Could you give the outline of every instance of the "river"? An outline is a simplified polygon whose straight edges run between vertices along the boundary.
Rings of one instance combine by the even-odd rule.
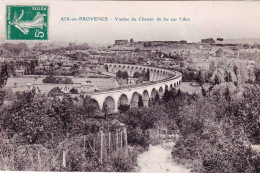
[[[138,165],[136,169],[137,172],[148,173],[188,173],[191,171],[190,170],[180,165],[173,161],[171,153],[172,147],[174,145],[174,141],[169,143],[165,143],[158,145],[153,146],[151,145],[149,146],[149,150],[139,155],[137,159],[137,163]]]

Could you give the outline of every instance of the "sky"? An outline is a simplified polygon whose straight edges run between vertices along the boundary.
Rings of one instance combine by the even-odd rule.
[[[43,1],[39,0],[35,1],[21,0],[14,1],[10,0],[1,0],[0,13],[0,33],[1,37],[5,37],[5,5],[16,4],[38,4],[46,4],[50,6],[49,17],[49,32],[51,41],[80,42],[107,44],[108,43],[112,44],[117,39],[128,39],[132,38],[136,41],[159,41],[186,40],[190,42],[195,42],[201,39],[210,37],[217,38],[219,37],[227,39],[246,38],[260,38],[260,2],[252,1],[195,1],[191,2],[183,1],[176,2],[168,1],[137,1],[75,1],[64,1],[60,0],[52,1]],[[158,22],[159,21],[144,22],[138,21],[134,22],[130,21],[119,22],[115,20],[115,17],[137,18],[142,17],[156,18],[161,17],[174,18],[185,17],[190,19],[190,21],[181,21],[169,22],[164,21]],[[106,22],[67,21],[61,21],[61,17],[108,17],[110,21]]]

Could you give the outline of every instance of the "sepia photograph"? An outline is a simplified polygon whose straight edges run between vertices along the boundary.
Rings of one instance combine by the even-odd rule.
[[[115,172],[164,173],[260,173],[260,1],[94,1],[72,0],[0,0],[0,172],[14,171],[19,172]]]

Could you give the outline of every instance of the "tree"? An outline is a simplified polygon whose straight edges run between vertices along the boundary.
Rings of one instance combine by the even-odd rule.
[[[73,82],[71,78],[65,78],[64,82],[62,83],[67,84],[73,84]]]
[[[108,113],[108,107],[107,102],[105,102],[103,108],[104,112],[104,116],[106,120],[107,119]]]
[[[139,73],[138,71],[134,73],[133,76],[135,78],[140,78],[142,76],[140,72]]]
[[[62,94],[62,92],[60,88],[59,87],[55,87],[53,88],[49,91],[48,96],[53,96],[51,97],[57,96]]]
[[[10,77],[8,72],[8,68],[7,64],[4,63],[1,67],[0,76],[0,107],[4,102],[4,98],[6,94],[4,90],[1,89],[6,85],[4,84],[6,84],[9,77]]]
[[[160,99],[158,92],[156,92],[155,96],[152,100],[152,104],[154,104],[159,103]]]
[[[124,79],[128,79],[129,77],[128,73],[126,72],[128,71],[124,71],[123,73],[122,71],[122,78]]]
[[[255,78],[256,82],[256,83],[260,83],[260,69],[255,68],[254,71],[256,79]]]
[[[202,167],[199,169],[203,172],[243,172],[243,170],[252,170],[252,172],[258,172],[260,166],[257,166],[259,158],[249,147],[245,147],[244,143],[247,139],[244,132],[236,121],[237,117],[233,117],[232,113],[230,110],[230,106],[227,101],[223,96],[208,96],[204,97],[200,97],[186,105],[178,112],[178,124],[180,131],[181,137],[173,148],[172,155],[179,158],[184,161],[201,159]],[[217,165],[227,165],[225,166],[215,166]]]
[[[116,72],[116,77],[118,78],[122,78],[122,71],[120,70]]]
[[[95,117],[96,115],[100,115],[98,103],[93,99],[88,96],[84,96],[86,97],[83,97],[83,100],[82,107],[80,107],[80,113],[81,111],[84,115],[88,115],[86,117],[90,118],[91,117]]]
[[[258,86],[253,86],[249,88],[246,88],[246,90],[244,93],[244,97],[242,101],[238,104],[237,109],[235,112],[235,117],[238,121],[236,122],[241,125],[246,133],[250,141],[254,144],[260,144],[260,116],[259,118],[260,112],[260,87]]]
[[[178,96],[181,95],[181,91],[180,90],[176,90],[175,88],[171,89],[170,91],[166,90],[165,91],[162,97],[164,103],[170,102],[169,101],[174,99]]]
[[[202,85],[201,89],[202,87],[202,91],[201,91],[203,96],[205,97],[206,95],[206,91]]]
[[[9,77],[10,77],[8,71],[8,66],[5,62],[1,67],[0,76],[0,88],[2,88],[6,83]]]
[[[106,64],[105,63],[104,67],[107,72],[108,70],[108,65]]]
[[[148,68],[145,74],[145,77],[147,81],[150,81],[150,72]]]
[[[138,107],[143,107],[144,106],[143,102],[142,95],[139,95],[138,100]]]
[[[235,75],[238,77],[238,67],[235,65],[234,64],[233,70]]]
[[[70,91],[71,94],[78,94],[78,90],[74,88],[73,87]]]
[[[38,66],[38,61],[36,60],[31,60],[29,64],[29,70],[28,70],[30,74],[34,74],[35,70],[35,67]]]
[[[216,57],[221,57],[225,54],[224,53],[223,49],[218,49],[216,52]]]
[[[205,81],[202,75],[201,69],[198,74],[196,79],[199,85],[202,86],[203,85]]]
[[[70,70],[72,75],[74,76],[78,74],[79,74],[79,72],[80,66],[77,64],[73,64]]]
[[[129,75],[128,75],[127,71],[123,71],[123,72],[119,70],[116,74],[116,77],[120,79],[128,79]]]
[[[215,85],[219,85],[220,84],[220,80],[218,76],[216,75],[215,74],[214,83]]]
[[[231,97],[230,92],[228,86],[226,89],[226,90],[225,94],[224,92],[225,98],[229,103],[231,101]]]
[[[227,82],[232,82],[232,80],[231,73],[226,71],[225,70],[225,75],[224,80]]]
[[[119,112],[122,113],[123,113],[129,110],[130,108],[130,106],[125,104],[120,104],[118,108]]]

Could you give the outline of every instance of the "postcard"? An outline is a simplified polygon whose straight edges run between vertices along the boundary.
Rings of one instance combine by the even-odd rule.
[[[0,0],[0,160],[0,171],[83,172],[134,172],[157,173],[217,173],[221,172],[240,173],[260,173],[260,1],[94,1],[72,0]]]

